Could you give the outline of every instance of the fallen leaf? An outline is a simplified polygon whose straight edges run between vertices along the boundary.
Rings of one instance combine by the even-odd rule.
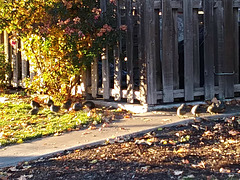
[[[99,161],[95,159],[95,160],[90,161],[89,163],[94,164],[98,162]]]
[[[221,168],[220,167],[219,172],[224,173],[230,173],[231,171],[232,170]]]
[[[233,136],[235,136],[239,134],[239,132],[234,130],[230,130],[228,133]]]
[[[182,171],[175,170],[174,173],[174,175],[178,176],[182,174],[184,172]]]
[[[88,130],[95,130],[97,128],[94,126],[89,126]]]

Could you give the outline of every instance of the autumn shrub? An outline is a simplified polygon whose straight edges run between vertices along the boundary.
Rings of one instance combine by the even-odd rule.
[[[11,39],[21,39],[23,42],[22,52],[26,55],[30,63],[31,67],[35,67],[31,70],[35,75],[33,80],[27,79],[26,84],[29,91],[45,93],[60,99],[65,99],[69,97],[73,88],[80,82],[80,72],[90,65],[93,58],[98,56],[106,45],[112,46],[116,42],[117,38],[121,32],[117,27],[116,16],[116,10],[115,1],[111,1],[107,3],[107,10],[105,13],[101,12],[99,0],[51,0],[47,1],[43,0],[30,0],[6,1],[0,7],[0,30],[7,30],[10,34]]]

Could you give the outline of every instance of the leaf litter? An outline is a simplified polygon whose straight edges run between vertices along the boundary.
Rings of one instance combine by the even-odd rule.
[[[95,146],[63,152],[56,155],[18,164],[17,166],[1,169],[0,179],[81,179],[240,179],[240,127],[238,124],[240,117],[236,117],[230,118],[221,118],[213,120],[208,120],[204,119],[200,122],[192,122],[188,124],[162,128],[154,130],[148,133],[136,136],[120,137],[113,137],[109,139],[102,145]]]

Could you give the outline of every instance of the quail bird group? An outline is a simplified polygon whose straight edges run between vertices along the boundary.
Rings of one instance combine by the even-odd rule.
[[[217,103],[213,102],[212,103],[209,107],[208,105],[207,112],[209,112],[210,114],[223,113],[225,111],[226,107],[225,103],[222,101],[218,100],[218,102]]]
[[[195,105],[192,107],[191,112],[194,116],[194,117],[198,117],[201,111],[200,110],[200,104],[196,104],[198,105]]]
[[[42,106],[37,102],[33,100],[32,100],[30,104],[32,108],[38,108]]]
[[[80,102],[76,102],[75,104],[74,102],[72,109],[76,111],[77,111],[81,110],[83,106]]]
[[[39,111],[39,108],[35,107],[29,111],[29,114],[33,115],[37,115]]]
[[[57,106],[53,104],[50,106],[50,110],[53,112],[58,113],[60,110],[60,106]]]
[[[182,104],[178,107],[177,112],[177,116],[181,118],[182,117],[186,114],[186,111],[185,104]]]
[[[91,101],[87,101],[83,103],[83,108],[85,106],[89,108],[90,109],[91,109],[95,108],[95,104]]]
[[[69,112],[70,106],[71,108],[72,101],[73,100],[69,99],[67,101],[63,103],[62,108],[68,110]]]

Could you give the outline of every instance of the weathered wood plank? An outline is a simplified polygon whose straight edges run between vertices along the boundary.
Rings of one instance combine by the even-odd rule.
[[[240,0],[233,0],[233,7],[236,8],[240,8]]]
[[[108,52],[108,48],[107,46],[104,50],[104,51],[101,56],[102,62],[102,87],[104,92],[103,93],[103,99],[108,100],[110,97],[110,83],[109,85],[110,79],[109,81],[110,77],[109,67]]]
[[[234,62],[235,68],[234,67],[235,72],[234,79],[234,83],[237,84],[239,83],[239,24],[238,19],[239,15],[238,8],[234,8],[233,11],[233,30],[234,44],[233,48],[234,46],[234,59],[233,57],[235,64]]]
[[[156,94],[156,66],[156,45],[155,33],[155,20],[154,9],[152,8],[154,4],[154,0],[150,0],[145,2],[144,18],[145,24],[145,50],[146,54],[147,72],[147,84],[148,88],[147,93],[147,103],[152,105],[157,103]]]
[[[198,9],[193,9],[193,66],[194,72],[193,70],[194,84],[194,88],[200,87],[200,60],[199,43],[199,26],[198,13]]]
[[[162,1],[163,15],[163,24],[162,22],[163,30],[163,56],[162,62],[163,80],[163,102],[172,102],[174,101],[173,92],[173,43],[174,39],[173,35],[174,31],[174,26],[172,16],[172,8],[169,0],[164,0]]]
[[[209,100],[213,98],[215,94],[214,87],[214,52],[214,38],[213,40],[214,35],[213,16],[213,12],[214,0],[204,0],[204,23],[205,21],[204,28],[205,35],[204,44],[204,75],[205,99],[208,100]]]
[[[175,0],[171,0],[171,7],[174,9],[181,9],[183,6],[183,1]],[[193,8],[197,8],[196,9],[202,8],[202,0],[193,0]],[[154,9],[161,9],[162,5],[160,0],[156,0],[154,3]]]
[[[133,103],[134,101],[134,95],[133,91],[134,89],[133,72],[133,23],[132,6],[132,1],[130,0],[128,1],[126,1],[126,12],[127,18],[126,16],[127,32],[126,45],[127,63],[127,89],[128,93],[127,102],[129,103]]]
[[[194,51],[193,46],[193,18],[193,13],[192,0],[183,0],[183,7],[184,27],[184,81],[185,97],[185,101],[190,101],[194,100],[193,91],[194,83],[193,62],[194,59],[193,56]]]
[[[5,31],[3,32],[4,36],[4,51],[6,59],[8,62],[12,62],[11,61],[12,56],[11,58],[11,53],[10,49],[11,49],[9,45],[9,39],[7,31]],[[11,84],[11,73],[9,72],[7,80],[8,80],[8,81],[7,85],[10,86]]]
[[[144,5],[143,0],[139,0],[141,1],[138,1],[139,21],[138,36],[138,54],[140,73],[140,84],[139,86],[140,98],[139,100],[141,104],[146,104],[147,102],[147,81],[146,66],[145,41],[145,34],[144,11]]]
[[[223,29],[223,11],[222,2],[218,1],[215,6],[216,7],[214,11],[215,29],[216,35],[214,40],[215,42],[215,56],[216,54],[215,61],[215,69],[214,71],[218,73],[219,72],[223,72],[223,67],[224,55],[223,57],[224,48]],[[219,98],[223,99],[224,95],[224,77],[222,76],[216,76],[216,80],[218,80],[219,92]]]
[[[24,48],[24,43],[22,39],[21,41],[21,54],[22,68],[22,85],[25,89],[25,86],[24,79],[27,78],[28,73],[27,64],[27,57],[26,55],[23,46]]]
[[[93,62],[91,64],[91,91],[92,91],[91,93],[93,98],[96,98],[97,97],[98,85],[98,58],[95,57],[93,60]]]
[[[173,9],[172,11],[173,15],[172,13],[173,21],[173,28],[174,28],[172,36],[173,36],[173,50],[172,48],[173,54],[173,88],[175,89],[179,89],[179,63],[178,46],[178,19],[177,21],[178,17],[178,11],[177,9]]]
[[[120,101],[121,99],[121,76],[122,78],[121,72],[122,70],[120,58],[120,49],[119,44],[118,44],[114,46],[114,89],[115,93],[114,100],[116,101]]]
[[[19,85],[18,76],[19,78],[19,64],[18,60],[19,62],[18,53],[18,44],[19,42],[17,41],[15,46],[12,46],[12,60],[13,76],[13,87],[18,87]]]
[[[161,49],[160,51],[161,45],[161,39],[160,20],[159,11],[158,9],[154,11],[155,18],[154,16],[155,20],[155,36],[156,52],[156,57],[155,55],[156,61],[156,66],[155,64],[156,72],[156,90],[162,90],[162,73],[161,56]],[[141,37],[140,35],[139,37]]]
[[[234,28],[233,19],[233,1],[225,0],[223,0],[224,16],[223,15],[224,23],[224,61],[223,72],[226,73],[231,73],[235,71],[234,66],[234,48],[234,39],[235,37],[233,36],[234,32],[233,26]],[[224,92],[225,98],[230,98],[234,97],[234,76],[225,76]]]

